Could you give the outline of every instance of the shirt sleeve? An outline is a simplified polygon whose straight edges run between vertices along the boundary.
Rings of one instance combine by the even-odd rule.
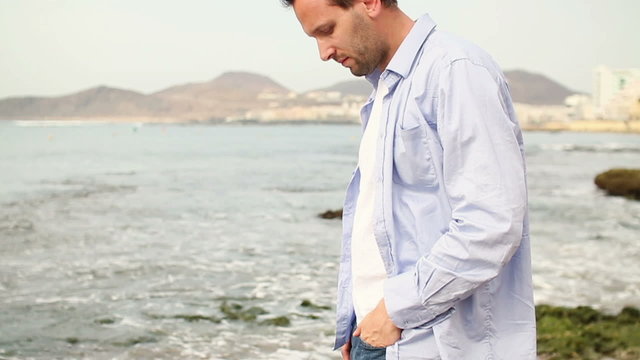
[[[510,99],[506,84],[499,75],[493,76],[487,68],[468,59],[451,62],[440,75],[437,124],[443,151],[443,183],[452,211],[452,216],[446,233],[441,236],[428,254],[421,257],[413,270],[387,279],[384,286],[385,304],[392,320],[399,328],[429,327],[445,318],[457,302],[469,296],[481,286],[496,277],[518,248],[521,240],[527,200],[524,159],[518,140],[521,135],[514,116],[510,116]]]

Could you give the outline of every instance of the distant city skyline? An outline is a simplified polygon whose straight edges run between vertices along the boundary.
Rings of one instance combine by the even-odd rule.
[[[246,71],[266,75],[290,89],[298,92],[322,87],[353,78],[348,71],[334,62],[323,63],[318,57],[316,43],[302,32],[292,10],[283,8],[277,0],[262,0],[249,4],[239,1],[190,0],[178,3],[147,0],[0,0],[0,98],[15,96],[57,96],[100,85],[151,93],[176,84],[207,81],[229,71]],[[615,68],[640,67],[640,49],[636,35],[640,30],[636,15],[640,13],[640,0],[615,0],[608,2],[592,0],[541,0],[534,2],[522,0],[453,0],[434,2],[415,0],[399,0],[400,7],[414,19],[428,12],[442,30],[451,32],[478,44],[490,52],[505,70],[520,69],[545,75],[576,91],[591,93],[594,68],[600,64]]]

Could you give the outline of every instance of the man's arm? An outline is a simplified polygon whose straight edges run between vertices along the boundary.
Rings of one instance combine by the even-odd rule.
[[[493,77],[489,70],[466,59],[461,59],[448,65],[441,74],[438,98],[438,130],[443,150],[443,182],[452,210],[452,217],[448,230],[436,243],[429,253],[419,259],[414,270],[387,279],[385,283],[384,298],[389,316],[399,328],[412,328],[437,321],[460,300],[466,298],[479,287],[496,277],[518,248],[521,240],[527,200],[524,163],[518,143],[516,125],[509,119],[507,103],[509,96],[504,82]]]

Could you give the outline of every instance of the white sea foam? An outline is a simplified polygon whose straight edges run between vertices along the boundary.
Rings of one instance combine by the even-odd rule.
[[[17,126],[22,127],[76,127],[80,126],[84,127],[89,126],[99,126],[108,124],[104,121],[86,120],[17,120],[12,122]]]

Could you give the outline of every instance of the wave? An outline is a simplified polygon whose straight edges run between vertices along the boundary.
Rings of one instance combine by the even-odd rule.
[[[292,186],[284,186],[282,187],[277,187],[267,188],[264,190],[271,191],[281,192],[288,193],[313,193],[330,192],[338,189],[323,188],[317,187]]]
[[[104,125],[108,123],[103,121],[85,120],[17,120],[12,123],[19,127],[62,127],[85,126],[95,126]]]
[[[19,201],[13,201],[5,203],[0,203],[5,209],[18,209],[23,212],[25,208],[36,208],[52,201],[69,200],[87,198],[98,195],[113,193],[133,193],[137,191],[138,186],[132,185],[114,185],[110,184],[85,182],[70,180],[56,183],[43,182],[43,184],[52,184],[61,185],[67,187],[76,187],[74,188],[68,188],[56,191],[46,191],[41,193],[36,196]]]

